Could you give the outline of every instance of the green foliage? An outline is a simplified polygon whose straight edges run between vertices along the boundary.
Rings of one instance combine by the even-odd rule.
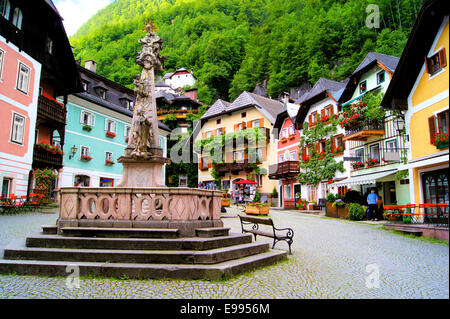
[[[164,42],[163,54],[167,56],[165,71],[171,72],[180,67],[193,68],[196,76],[199,100],[209,105],[219,98],[230,100],[235,98],[244,90],[252,90],[258,82],[268,79],[268,95],[275,97],[287,88],[299,85],[307,80],[314,84],[320,76],[340,80],[350,75],[369,51],[400,56],[423,0],[344,0],[340,1],[316,0],[118,0],[101,10],[84,24],[71,39],[76,59],[93,59],[98,61],[98,73],[131,88],[133,76],[140,71],[135,62],[136,53],[141,49],[137,40],[143,37],[144,22],[149,19],[155,23]],[[380,29],[370,29],[365,26],[367,4],[377,4],[380,9]]]
[[[35,188],[41,190],[43,194],[45,194],[46,198],[49,198],[52,185],[58,175],[54,170],[47,168],[45,169],[36,169],[34,170],[35,182]]]
[[[329,193],[326,195],[327,201],[328,202],[330,202],[331,203],[336,201],[336,197],[333,193]]]
[[[409,177],[409,171],[407,170],[400,170],[402,171],[398,171],[395,176],[397,180],[401,180],[406,178]]]
[[[352,220],[362,220],[364,216],[364,209],[360,204],[356,203],[351,203],[348,208],[349,218]]]

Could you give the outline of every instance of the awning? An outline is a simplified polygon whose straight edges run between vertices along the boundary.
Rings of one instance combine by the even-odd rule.
[[[337,182],[330,184],[331,187],[336,186],[338,187],[341,186],[361,185],[368,184],[375,184],[378,179],[391,175],[395,174],[398,170],[389,170],[391,171],[386,171],[375,173],[358,176],[351,177],[338,182]]]

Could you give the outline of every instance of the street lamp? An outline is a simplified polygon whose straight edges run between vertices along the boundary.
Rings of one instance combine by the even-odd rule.
[[[71,153],[73,154],[69,155],[69,159],[70,159],[77,153],[78,149],[75,144],[71,149]]]
[[[400,133],[404,132],[405,124],[405,120],[403,116],[402,115],[398,115],[394,121],[394,123],[395,127],[399,134],[402,134]]]

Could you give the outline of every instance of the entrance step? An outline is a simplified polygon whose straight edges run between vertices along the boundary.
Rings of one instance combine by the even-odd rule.
[[[199,228],[195,229],[196,236],[204,238],[208,238],[220,236],[227,236],[229,232],[230,228],[220,227],[213,227],[211,228]]]
[[[167,239],[165,238],[111,238],[93,237],[89,238],[83,237],[65,237],[57,235],[44,235],[40,233],[31,233],[26,239],[26,247],[57,248],[91,249],[147,250],[205,250],[218,248],[241,244],[252,243],[252,234],[231,234],[227,236],[223,236],[208,238],[191,237]]]
[[[416,236],[422,236],[423,234],[424,233],[420,230],[404,228],[394,228],[394,230],[407,234],[410,234]]]
[[[0,273],[4,274],[13,273],[20,275],[66,276],[74,270],[67,270],[69,266],[73,267],[74,264],[79,266],[80,276],[92,276],[120,278],[125,276],[131,279],[160,279],[164,278],[183,279],[197,279],[218,280],[225,279],[256,268],[267,266],[279,261],[287,258],[285,251],[268,250],[267,252],[211,265],[159,264],[108,263],[84,262],[50,261],[20,260],[0,260]]]
[[[26,247],[24,239],[19,239],[11,242],[4,250],[4,259],[29,260],[64,261],[81,262],[99,262],[122,263],[150,263],[179,264],[212,264],[262,253],[269,249],[269,243],[252,243],[242,244],[201,251],[193,250],[119,250],[97,249],[78,249],[56,248],[42,248]]]
[[[162,228],[114,228],[92,227],[64,227],[60,229],[63,236],[80,237],[101,237],[124,238],[179,238],[179,233],[178,229]]]
[[[42,233],[45,234],[57,234],[57,226],[55,225],[43,225],[41,226],[42,230]]]

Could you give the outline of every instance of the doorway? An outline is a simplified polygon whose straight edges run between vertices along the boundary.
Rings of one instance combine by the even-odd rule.
[[[445,203],[449,204],[449,185],[448,181],[449,177],[448,169],[441,169],[434,171],[426,172],[422,174],[423,201],[423,203]]]

